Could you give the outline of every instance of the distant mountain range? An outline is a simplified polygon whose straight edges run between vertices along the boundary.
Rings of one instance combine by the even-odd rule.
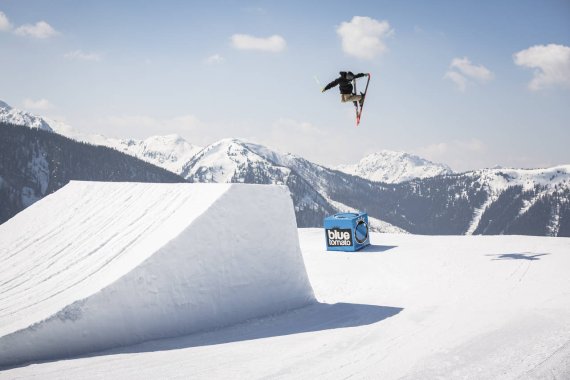
[[[30,127],[62,134],[76,140],[109,147],[166,169],[191,182],[237,182],[287,185],[291,190],[299,227],[320,226],[324,216],[338,211],[363,210],[369,212],[372,227],[380,231],[417,233],[424,234],[515,234],[561,236],[570,236],[570,164],[546,169],[485,169],[464,173],[453,173],[449,167],[431,162],[410,154],[384,151],[365,157],[359,164],[333,169],[325,167],[291,154],[283,154],[258,144],[239,139],[224,139],[202,148],[196,146],[175,135],[154,137],[144,140],[123,140],[81,135],[68,126],[6,107],[0,104],[0,122],[19,123]],[[0,191],[5,186],[0,178]],[[0,177],[5,169],[0,165]],[[27,166],[35,167],[33,161]]]
[[[454,172],[446,165],[429,161],[418,156],[402,152],[384,150],[370,154],[357,163],[352,165],[340,165],[335,168],[345,173],[359,176],[373,181],[387,183],[399,183],[418,178],[432,177],[443,174],[450,174]]]
[[[183,178],[171,172],[107,147],[95,146],[75,141],[43,129],[32,129],[0,122],[0,223],[4,222],[33,203],[59,189],[72,180],[150,182],[184,182]]]
[[[184,169],[196,154],[204,148],[194,145],[175,134],[164,136],[153,136],[144,140],[111,138],[100,135],[92,135],[81,133],[64,123],[16,109],[0,101],[0,122],[18,125],[23,125],[33,128],[54,132],[74,140],[91,144],[109,147],[162,167],[177,174],[183,175]],[[436,175],[453,173],[447,165],[435,163],[417,156],[401,152],[384,150],[364,157],[359,163],[352,165],[340,165],[334,169],[374,181],[389,183],[398,183],[417,178],[431,177]],[[213,167],[219,165],[223,166],[221,162],[213,165],[211,174],[216,174],[216,181],[205,179],[209,182],[225,181],[221,172]],[[223,140],[210,145],[205,150],[209,155],[221,145],[226,144]],[[281,154],[270,153],[274,159]],[[218,155],[214,160],[223,158]]]

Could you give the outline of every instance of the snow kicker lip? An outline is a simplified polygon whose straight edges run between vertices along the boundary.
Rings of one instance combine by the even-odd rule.
[[[0,366],[11,366],[33,361],[63,358],[163,337],[171,337],[233,324],[249,319],[300,307],[315,302],[300,250],[293,207],[287,188],[282,186],[229,184],[161,184],[72,182],[61,190],[43,199],[1,226],[0,235],[6,237],[8,250],[0,251],[0,258],[12,269],[2,272],[0,282]],[[260,226],[258,220],[272,220]]]

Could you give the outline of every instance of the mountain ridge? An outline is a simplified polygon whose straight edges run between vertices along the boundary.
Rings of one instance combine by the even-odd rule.
[[[460,173],[448,173],[444,164],[438,167],[446,172],[422,178],[408,178],[404,181],[379,182],[314,163],[293,154],[279,152],[257,143],[237,138],[225,138],[200,149],[176,135],[150,137],[145,140],[115,140],[113,149],[141,156],[161,167],[179,174],[188,182],[214,182],[277,184],[288,185],[295,207],[299,227],[320,226],[324,217],[338,211],[360,210],[367,211],[376,230],[384,232],[407,232],[421,234],[527,234],[555,236],[570,236],[570,164],[541,169],[510,169],[500,168],[482,169]],[[394,157],[407,159],[414,156],[399,152],[390,152]],[[41,159],[31,166],[40,174],[42,170]],[[420,164],[428,161],[415,156]],[[52,132],[64,128],[59,124]],[[113,139],[99,137],[108,143]],[[392,178],[402,179],[401,175]]]
[[[416,178],[424,178],[444,174],[449,174],[453,173],[450,167],[444,164],[436,163],[409,153],[386,150],[382,150],[363,157],[358,163],[350,165],[337,165],[334,169],[350,174],[359,176],[376,182],[391,183],[398,183],[407,181]]]

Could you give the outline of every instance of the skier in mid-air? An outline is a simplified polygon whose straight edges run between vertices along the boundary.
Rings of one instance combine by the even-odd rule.
[[[349,71],[339,71],[340,77],[326,85],[322,90],[322,93],[338,85],[341,95],[341,102],[348,102],[352,101],[355,107],[356,113],[356,126],[358,126],[361,118],[363,105],[366,95],[371,76],[370,73],[360,73],[356,75]],[[356,84],[356,79],[360,78],[365,76],[368,77],[364,91],[357,95],[355,90]]]
[[[358,94],[353,93],[353,86],[352,82],[356,79],[369,75],[364,73],[354,74],[350,71],[341,71],[339,77],[325,86],[322,90],[322,93],[338,85],[341,95],[341,102],[346,102],[353,101],[356,106],[356,102],[362,103],[364,98],[364,93]]]

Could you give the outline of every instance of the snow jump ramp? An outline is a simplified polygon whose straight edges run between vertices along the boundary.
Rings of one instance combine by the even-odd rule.
[[[292,201],[285,186],[229,184],[158,184],[73,182],[31,206],[0,226],[0,367],[13,366],[32,361],[62,358],[163,337],[171,337],[237,323],[249,319],[304,306],[315,301],[300,250]]]

